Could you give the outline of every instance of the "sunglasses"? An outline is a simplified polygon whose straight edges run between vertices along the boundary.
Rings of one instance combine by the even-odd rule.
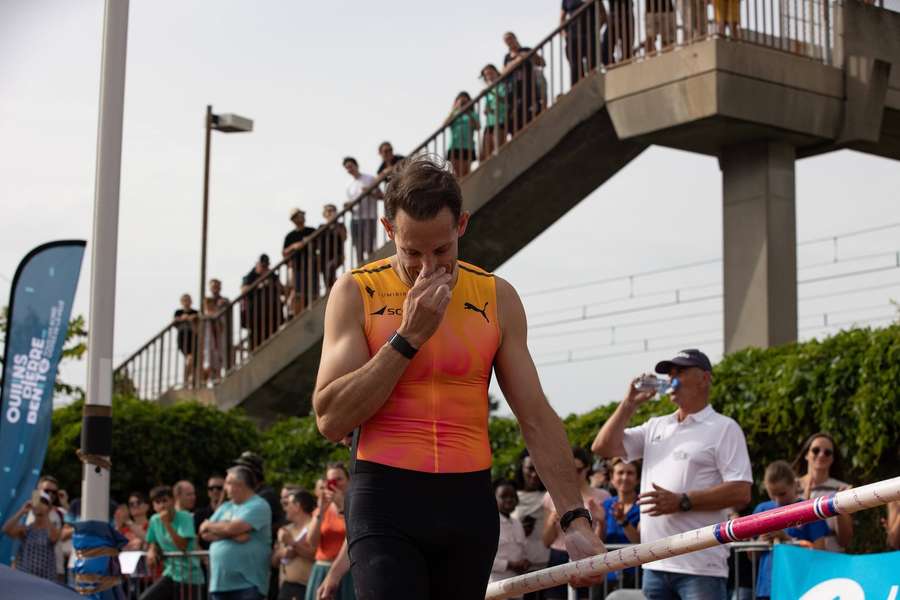
[[[223,486],[220,486],[215,485],[211,486],[208,486],[207,490],[210,491],[221,491],[223,490]]]
[[[821,451],[825,457],[831,457],[833,454],[833,450],[828,448],[814,447],[810,449],[814,456],[818,456]]]

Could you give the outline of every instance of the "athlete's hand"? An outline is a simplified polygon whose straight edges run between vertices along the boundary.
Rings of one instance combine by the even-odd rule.
[[[566,548],[571,561],[575,561],[604,553],[606,549],[603,543],[593,530],[587,520],[583,518],[579,518],[572,521],[564,535]],[[601,584],[607,575],[603,574],[593,577],[577,578],[571,581],[572,586],[579,587]]]
[[[450,284],[453,276],[442,267],[438,267],[434,272],[428,273],[423,268],[404,301],[402,320],[398,333],[417,349],[421,347],[435,332],[440,325],[450,301],[451,295]]]

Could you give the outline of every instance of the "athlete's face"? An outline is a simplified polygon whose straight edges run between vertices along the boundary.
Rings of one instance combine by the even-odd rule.
[[[518,498],[514,487],[510,485],[501,485],[496,489],[495,494],[499,512],[507,517],[516,507],[518,502]]]
[[[388,237],[396,243],[397,259],[409,282],[414,282],[422,270],[429,274],[442,267],[449,273],[453,274],[458,256],[458,240],[465,232],[469,217],[468,213],[463,213],[457,221],[448,208],[444,208],[434,218],[424,221],[418,221],[409,216],[405,211],[399,211],[392,222],[382,218],[382,222]]]

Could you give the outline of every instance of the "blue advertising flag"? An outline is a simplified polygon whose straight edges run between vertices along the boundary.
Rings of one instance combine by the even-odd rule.
[[[20,263],[12,283],[5,342],[2,385],[2,412],[0,416],[0,523],[4,522],[29,500],[41,472],[50,434],[54,383],[65,339],[85,248],[85,242],[73,240],[47,243],[31,251]],[[6,536],[0,536],[0,562],[8,565],[11,559],[12,541]]]
[[[781,544],[775,546],[774,551],[771,600],[893,600],[900,597],[900,552],[893,552],[877,554],[853,555],[816,550]]]

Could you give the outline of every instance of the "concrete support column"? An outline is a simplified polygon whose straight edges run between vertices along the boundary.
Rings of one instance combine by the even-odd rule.
[[[784,142],[763,141],[747,143],[725,148],[720,155],[720,165],[723,175],[724,314],[725,352],[729,353],[749,347],[767,347],[797,340],[797,280],[795,182],[795,148]]]

